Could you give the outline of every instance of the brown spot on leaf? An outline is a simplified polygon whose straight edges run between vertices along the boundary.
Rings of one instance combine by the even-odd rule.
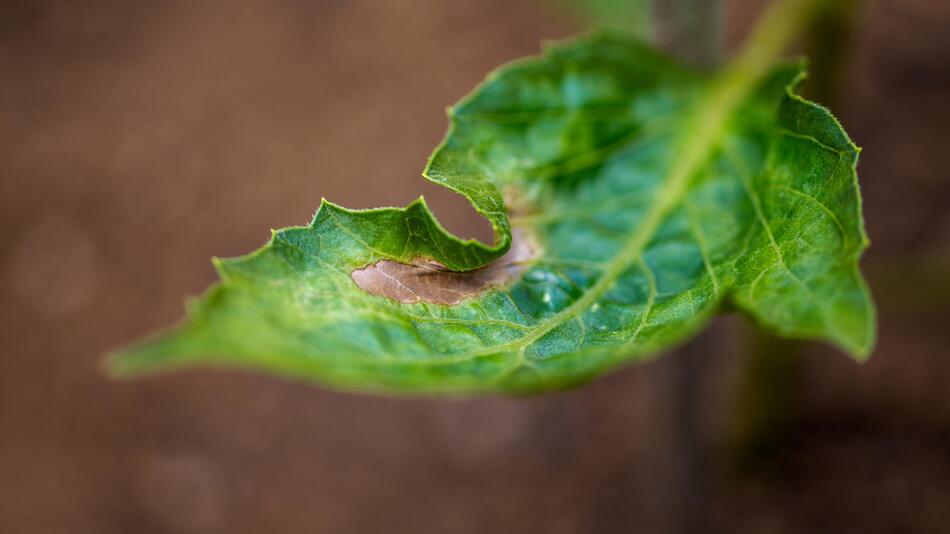
[[[438,262],[422,258],[409,265],[391,260],[381,260],[373,264],[353,271],[350,276],[360,288],[369,293],[404,303],[424,302],[437,304],[454,305],[466,298],[474,296],[489,287],[503,285],[517,276],[528,262],[536,256],[536,247],[524,232],[514,231],[512,247],[506,254],[494,262],[482,268],[466,272],[450,271]]]

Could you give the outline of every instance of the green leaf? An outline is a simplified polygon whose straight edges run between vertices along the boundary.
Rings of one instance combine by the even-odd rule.
[[[437,223],[421,199],[404,209],[348,210],[324,201],[309,226],[278,230],[267,245],[249,256],[215,262],[223,281],[191,305],[184,325],[113,357],[111,369],[121,375],[199,364],[241,366],[292,376],[337,387],[377,391],[523,392],[565,387],[664,349],[692,334],[727,304],[783,336],[825,339],[862,358],[870,351],[874,335],[873,307],[856,263],[867,244],[855,171],[858,150],[829,112],[791,92],[803,75],[800,64],[767,68],[755,53],[715,78],[695,73],[643,45],[620,36],[603,34],[547,47],[543,55],[504,66],[450,111],[451,129],[425,169],[425,177],[465,195],[494,226],[495,246],[454,238]]]

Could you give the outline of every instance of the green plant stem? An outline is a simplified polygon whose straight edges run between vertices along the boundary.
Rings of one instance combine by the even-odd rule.
[[[650,22],[650,6],[651,0],[555,0],[551,2],[568,11],[575,17],[581,19],[589,26],[596,28],[607,28],[647,38],[651,35]]]
[[[736,390],[732,419],[726,445],[731,467],[740,475],[758,472],[774,467],[773,461],[780,452],[796,413],[797,398],[802,377],[802,349],[805,342],[780,338],[745,321],[739,330],[745,339],[744,348],[740,363],[739,380]]]
[[[655,40],[658,46],[673,54],[683,61],[697,68],[708,69],[714,67],[719,61],[721,44],[720,2],[716,0],[653,0],[652,4]]]
[[[796,398],[803,367],[803,342],[780,338],[746,322],[742,328],[748,341],[741,360],[731,432],[728,448],[732,465],[741,473],[768,469],[779,451],[785,433],[795,415]],[[838,99],[842,68],[847,58],[847,44],[851,36],[859,0],[832,0],[811,3],[804,28],[805,47],[809,54],[811,71],[808,93],[823,105],[833,105]],[[872,275],[871,282],[878,282]]]
[[[805,49],[810,61],[810,78],[805,90],[806,96],[828,107],[835,108],[840,98],[840,90],[853,39],[856,19],[864,2],[860,0],[834,0],[821,3],[805,38]]]
[[[718,82],[721,86],[720,90],[715,92],[720,98],[720,105],[731,109],[736,101],[746,95],[774,64],[779,57],[790,45],[792,41],[808,27],[824,2],[820,0],[780,0],[771,4],[762,15],[740,51],[719,76]]]
[[[658,484],[665,494],[660,496],[665,531],[687,534],[701,530],[701,519],[693,513],[702,499],[705,480],[700,421],[703,368],[707,356],[700,347],[715,345],[716,331],[711,331],[663,362],[661,369],[663,377],[657,395],[657,403],[669,409],[654,411],[667,415],[655,425],[663,431],[659,446],[664,465],[675,466]],[[768,71],[797,34],[807,27],[820,2],[816,0],[782,0],[771,5],[764,14],[739,53],[718,76],[709,101],[703,103],[692,130],[701,134],[689,139],[671,173],[670,184],[687,183],[693,170],[719,143],[727,117]],[[695,67],[710,68],[717,62],[719,51],[719,20],[718,1],[684,0],[679,2],[658,2],[654,4],[657,37],[663,47]],[[782,369],[797,362],[794,351],[790,351],[788,358],[779,360],[776,366],[770,366],[759,357],[770,349],[767,343],[761,342],[748,360],[756,365],[756,375]],[[769,422],[754,416],[746,433],[755,433]],[[774,403],[782,404],[782,399],[773,399]]]
[[[655,472],[659,515],[659,529],[672,534],[689,534],[699,531],[700,518],[697,512],[701,506],[708,478],[702,442],[701,415],[701,391],[707,363],[703,348],[715,344],[719,332],[715,328],[704,333],[692,343],[673,353],[657,364],[658,381],[653,393],[653,400],[660,409],[650,410],[657,416],[652,426],[657,431],[653,454],[664,468]],[[657,45],[691,66],[701,69],[712,69],[720,59],[719,0],[653,0],[654,39]]]

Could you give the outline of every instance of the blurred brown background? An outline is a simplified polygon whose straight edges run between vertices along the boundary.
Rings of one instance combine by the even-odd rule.
[[[835,111],[864,152],[859,167],[873,247],[864,261],[881,310],[880,342],[865,366],[823,345],[782,343],[755,337],[739,318],[725,318],[688,346],[656,362],[627,369],[574,391],[527,399],[409,400],[342,394],[243,372],[196,371],[127,382],[109,382],[99,370],[102,353],[181,317],[183,296],[200,292],[215,279],[208,257],[240,255],[264,243],[271,228],[307,222],[322,195],[352,208],[403,204],[424,193],[449,229],[485,238],[488,229],[462,201],[421,180],[418,173],[447,126],[443,110],[504,61],[536,52],[539,39],[571,35],[579,24],[540,0],[25,1],[0,1],[0,423],[0,533],[411,533],[816,532],[857,533],[950,532],[950,133],[950,4],[943,0],[867,0],[857,19]],[[735,44],[759,9],[758,1],[725,1],[725,30]],[[703,363],[685,385],[675,386],[683,360]]]

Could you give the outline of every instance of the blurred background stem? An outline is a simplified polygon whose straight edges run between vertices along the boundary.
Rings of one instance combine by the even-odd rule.
[[[818,3],[811,21],[804,35],[805,43],[804,49],[809,61],[809,79],[806,89],[807,96],[827,107],[835,109],[840,102],[842,83],[847,71],[846,67],[850,56],[857,16],[863,2],[859,0],[830,0]]]
[[[731,465],[738,473],[746,474],[768,470],[780,453],[783,442],[796,416],[799,387],[804,365],[803,342],[780,338],[746,321],[742,327],[746,341],[744,352],[740,355],[738,384],[735,399],[728,447]],[[809,59],[809,76],[806,91],[808,97],[826,106],[834,108],[840,101],[840,90],[850,54],[856,18],[861,2],[857,0],[830,0],[822,2],[816,2],[802,33],[804,48]]]
[[[665,415],[665,421],[657,421],[660,436],[656,443],[663,465],[677,466],[659,477],[661,523],[664,531],[686,534],[703,530],[702,518],[695,515],[707,489],[709,476],[704,454],[702,419],[702,387],[709,356],[703,347],[726,346],[711,337],[722,336],[719,328],[715,328],[659,363],[661,378],[656,389],[656,405],[667,409],[653,411]],[[756,469],[779,449],[793,414],[802,365],[800,343],[784,340],[752,328],[745,353],[741,356],[739,385],[734,413],[731,450],[736,466]],[[812,94],[825,104],[833,103],[838,92],[857,2],[852,0],[822,2],[805,0],[806,3],[780,2],[768,8],[729,70],[739,76],[753,76],[757,69],[765,68],[799,33],[805,38],[806,48],[814,56]],[[654,36],[659,46],[696,68],[709,70],[719,63],[721,49],[721,4],[714,0],[682,0],[671,2],[656,0],[653,5]]]
[[[567,9],[573,17],[580,19],[585,25],[594,28],[608,28],[612,30],[635,35],[645,39],[650,39],[652,32],[650,0],[553,0],[558,4]]]
[[[657,362],[659,377],[654,392],[656,438],[653,443],[658,464],[670,467],[653,475],[657,495],[660,527],[663,531],[675,534],[688,534],[702,530],[701,519],[697,514],[707,489],[708,473],[704,456],[701,401],[703,378],[707,371],[708,355],[703,348],[718,345],[715,338],[722,334],[718,327],[707,331],[680,350]],[[720,60],[721,41],[720,4],[719,0],[680,0],[676,1],[652,0],[653,35],[657,45],[688,64],[703,70],[713,69]]]
[[[721,41],[721,3],[717,0],[680,0],[674,1],[654,0],[652,4],[653,34],[658,45],[683,61],[697,68],[708,69],[715,66],[720,59]]]

